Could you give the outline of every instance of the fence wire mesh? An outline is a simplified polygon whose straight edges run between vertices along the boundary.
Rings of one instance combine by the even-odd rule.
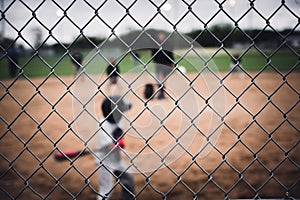
[[[299,97],[300,33],[299,0],[271,1],[245,0],[242,6],[237,6],[243,1],[225,0],[213,0],[205,2],[185,0],[169,1],[148,0],[118,1],[53,1],[1,0],[0,91],[0,199],[105,199],[161,199],[229,199],[272,198],[289,199],[300,198],[299,115]],[[181,31],[194,24],[199,27],[189,31]],[[287,23],[284,30],[278,23]],[[113,68],[109,73],[106,68],[109,64]],[[75,73],[69,68],[74,65]],[[111,103],[103,105],[106,99]],[[130,106],[124,107],[130,101]]]

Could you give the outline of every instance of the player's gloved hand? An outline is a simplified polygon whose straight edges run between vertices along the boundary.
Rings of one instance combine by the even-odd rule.
[[[125,146],[124,139],[122,138],[120,139],[119,139],[114,143],[116,144],[113,144],[109,147],[112,149],[118,146],[122,148],[126,147]]]
[[[120,146],[122,148],[126,147],[125,146],[124,139],[122,138],[118,140],[116,145]]]
[[[116,141],[115,143],[111,145],[111,149],[115,148],[115,146],[120,146],[118,147],[124,148],[125,146],[124,140],[122,136],[123,134],[123,133],[122,129],[118,128],[115,130],[114,129],[113,136]]]

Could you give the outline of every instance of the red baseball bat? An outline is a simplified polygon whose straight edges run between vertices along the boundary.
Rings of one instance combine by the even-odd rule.
[[[68,160],[77,157],[90,154],[92,152],[88,150],[81,151],[83,150],[76,151],[78,150],[74,150],[72,151],[62,151],[64,152],[57,151],[54,155],[55,160],[59,161]],[[118,141],[117,144],[114,144],[102,147],[102,148],[91,150],[94,152],[101,151],[108,148],[111,149],[112,149],[116,146],[118,146],[122,148],[124,148],[124,143],[122,139]]]
[[[55,160],[60,161],[71,159],[76,157],[79,156],[87,155],[91,153],[92,152],[90,152],[86,150],[82,151],[68,151],[58,152],[60,151],[55,152],[54,156]]]

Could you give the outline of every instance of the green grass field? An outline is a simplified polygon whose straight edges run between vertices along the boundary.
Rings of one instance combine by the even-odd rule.
[[[62,56],[57,55],[52,57],[34,56],[35,57],[25,56],[20,58],[19,64],[24,75],[30,77],[34,77],[38,76],[43,77],[50,75],[54,73],[59,76],[70,75],[74,74],[71,65],[70,58],[68,55]],[[257,71],[266,68],[266,70],[273,70],[272,66],[280,71],[288,71],[293,68],[299,72],[299,57],[291,52],[287,51],[279,51],[270,57],[269,60],[258,52],[250,51],[244,55],[241,62],[244,68],[248,71]],[[189,54],[181,59],[179,55],[176,56],[176,61],[181,60],[177,63],[186,67],[188,72],[196,71],[202,69],[206,64],[211,67],[220,71],[228,71],[230,64],[230,57],[225,54],[218,54],[209,60],[209,56],[204,56],[204,61],[195,55],[189,55]],[[86,65],[88,73],[102,73],[107,65],[106,61],[100,56],[96,56],[94,59],[87,61],[88,59],[84,60],[89,63]],[[126,55],[121,56],[119,65],[121,73],[128,72],[134,68],[134,58],[130,55]],[[8,79],[9,78],[7,59],[3,57],[0,61],[0,79]],[[141,60],[145,63],[150,63],[146,66],[153,70],[153,63],[149,61],[151,57],[150,51],[143,51],[141,54]],[[87,56],[89,52],[84,52],[85,57],[89,58],[91,56]],[[268,55],[268,51],[264,53]]]

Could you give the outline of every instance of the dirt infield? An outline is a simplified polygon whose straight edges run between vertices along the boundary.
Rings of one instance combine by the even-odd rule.
[[[164,194],[169,199],[192,199],[196,196],[201,199],[246,198],[283,198],[288,190],[292,197],[300,198],[300,149],[299,145],[300,111],[299,99],[300,83],[300,73],[291,73],[285,78],[270,72],[264,72],[254,79],[247,77],[241,79],[237,73],[224,80],[226,99],[226,114],[219,139],[208,155],[204,157],[198,156],[200,146],[206,139],[196,130],[192,129],[197,133],[188,149],[189,153],[185,153],[178,159],[167,166],[162,166],[157,170],[143,174],[135,173],[136,193],[141,200],[163,199]],[[34,87],[27,79],[18,80],[11,85],[12,81],[1,81],[5,85],[0,85],[0,112],[1,116],[0,125],[0,199],[16,198],[21,199],[73,199],[96,199],[96,192],[98,188],[98,180],[95,163],[92,156],[86,156],[78,159],[73,162],[58,162],[54,160],[53,155],[57,148],[63,150],[74,149],[78,150],[84,147],[84,143],[77,137],[72,108],[72,87],[67,87],[72,81],[72,77],[63,77],[64,84],[56,78],[50,78],[43,83],[42,78],[35,78],[31,80],[38,88]],[[172,140],[172,135],[160,132],[148,143],[155,149],[164,146],[167,141]],[[138,143],[134,137],[125,137],[127,151],[138,152],[145,144]],[[207,127],[206,118],[209,113],[204,112],[196,120],[199,129],[206,133]],[[165,123],[167,128],[172,129],[178,125],[175,113]],[[116,186],[111,199],[117,199],[120,191],[120,185]],[[201,94],[202,83],[196,80],[193,85]],[[135,123],[144,123],[147,118],[146,114]],[[136,97],[133,105],[143,106]],[[137,107],[131,114],[135,116],[141,108]],[[164,100],[165,105],[174,104],[171,100]],[[251,76],[255,77],[256,73],[252,71]],[[96,108],[100,117],[100,108]],[[257,189],[259,196],[254,196]],[[152,104],[159,103],[155,99]],[[290,86],[297,90],[297,94]],[[188,76],[194,77],[195,73]]]

